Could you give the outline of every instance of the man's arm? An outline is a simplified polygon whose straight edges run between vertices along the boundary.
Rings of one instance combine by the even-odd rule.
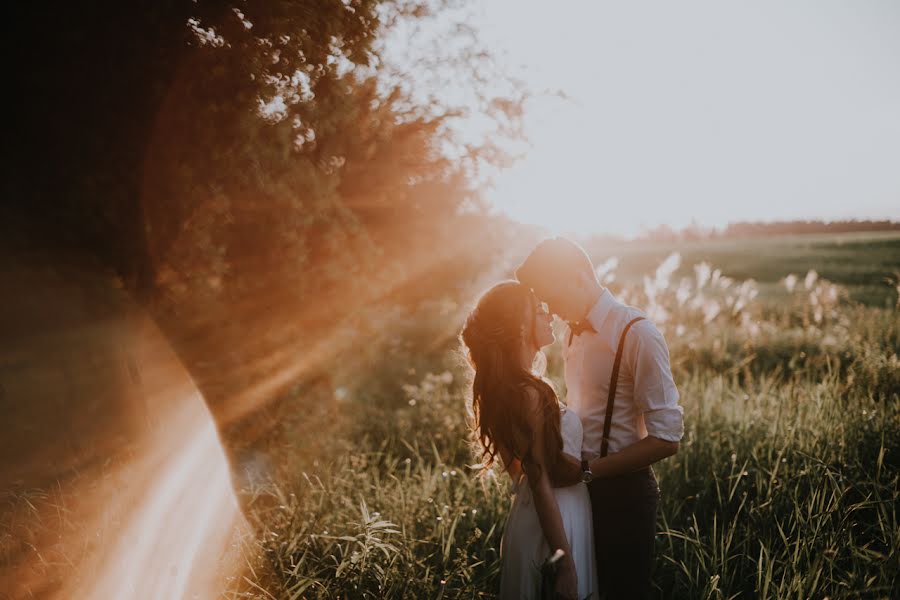
[[[628,357],[632,366],[634,375],[634,401],[643,414],[648,436],[608,457],[592,459],[590,467],[596,478],[612,477],[645,468],[676,453],[683,433],[683,410],[679,404],[679,395],[672,377],[667,344],[662,335],[652,323],[646,321],[633,329],[634,336]]]
[[[594,478],[605,478],[639,470],[661,460],[677,453],[679,446],[679,442],[672,442],[651,436],[648,436],[616,453],[603,458],[598,457],[588,462]],[[551,475],[551,480],[554,487],[566,487],[582,481],[582,473],[580,460],[568,454],[560,452]]]
[[[560,451],[557,456],[550,474],[551,483],[553,487],[566,487],[577,484],[582,481],[582,476],[581,463],[580,459],[564,452]]]
[[[647,435],[648,436],[620,451],[602,458],[598,457],[589,462],[594,478],[607,478],[639,470],[663,459],[673,455],[678,451],[679,442],[672,442]]]

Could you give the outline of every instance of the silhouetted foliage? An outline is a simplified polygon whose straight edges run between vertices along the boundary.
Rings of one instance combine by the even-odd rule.
[[[415,76],[387,69],[378,43],[395,23],[429,17],[447,2],[280,0],[235,2],[173,1],[133,4],[102,2],[53,9],[22,5],[7,22],[17,102],[4,222],[19,242],[87,253],[113,271],[153,314],[223,423],[239,419],[283,393],[305,377],[315,377],[352,342],[335,334],[341,324],[362,307],[383,298],[401,302],[398,292],[425,278],[432,290],[453,287],[441,277],[464,274],[464,266],[485,251],[464,239],[478,234],[462,207],[479,206],[472,166],[505,159],[495,140],[465,147],[454,161],[444,152],[452,137],[447,121],[462,113],[417,93]],[[517,99],[484,95],[508,135],[516,133]],[[467,60],[485,54],[471,50],[461,67],[478,68]],[[462,28],[469,45],[477,41]]]

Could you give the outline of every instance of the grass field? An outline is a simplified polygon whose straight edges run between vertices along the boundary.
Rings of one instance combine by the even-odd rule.
[[[681,262],[669,257],[672,247],[619,247],[615,284],[623,298],[653,314],[669,340],[673,367],[685,409],[686,431],[679,454],[655,466],[663,494],[658,526],[655,584],[658,598],[900,598],[900,359],[900,331],[896,287],[881,281],[900,266],[900,236],[819,236],[680,245]],[[319,433],[299,416],[285,416],[287,427],[296,430],[294,457],[281,481],[250,486],[241,491],[257,530],[249,589],[233,592],[234,596],[293,598],[491,598],[499,587],[499,541],[510,498],[504,473],[474,474],[465,424],[468,372],[451,346],[429,373],[409,370],[409,383],[393,396],[368,394],[364,384],[330,413],[328,433]],[[559,347],[548,348],[550,377],[559,384]],[[790,272],[799,276],[792,292],[780,281]],[[373,376],[370,388],[382,390],[394,383]],[[309,457],[301,449],[315,443],[325,451]],[[705,260],[713,269],[692,268]]]
[[[900,317],[896,276],[900,265],[900,235],[869,235],[796,237],[649,246],[633,244],[591,248],[598,264],[615,255],[619,264],[602,275],[619,297],[648,311],[666,335],[685,414],[686,432],[678,454],[654,467],[662,490],[654,580],[657,598],[900,598]],[[417,307],[394,307],[377,316],[372,336],[336,365],[326,382],[302,388],[267,419],[281,429],[258,475],[244,480],[238,494],[254,533],[243,542],[245,570],[222,595],[231,598],[495,598],[500,576],[498,550],[511,497],[504,473],[475,474],[466,421],[469,374],[454,339],[473,293],[465,299],[435,298]],[[75,507],[96,502],[86,494],[33,482],[26,489],[0,490],[0,574],[13,572],[23,555],[39,562],[22,588],[51,590],[70,579],[91,580],[82,558],[122,533],[114,510],[98,526],[77,521]],[[100,472],[104,501],[113,507],[119,500],[108,472],[125,458],[59,434],[61,446],[82,446]],[[565,398],[558,342],[547,349],[548,375]],[[62,408],[85,409],[64,397],[51,413],[60,415],[60,432],[75,426]],[[109,340],[89,350],[94,363],[119,355]],[[49,379],[56,367],[45,356],[41,365]],[[56,542],[62,533],[77,541],[70,547]],[[110,378],[131,381],[118,367]],[[65,349],[74,356],[86,350],[70,344]],[[109,295],[99,282],[96,294]],[[82,478],[93,472],[79,466]]]

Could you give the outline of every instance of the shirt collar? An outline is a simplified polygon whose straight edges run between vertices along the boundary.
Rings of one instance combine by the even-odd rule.
[[[600,296],[587,315],[587,319],[591,324],[596,332],[600,332],[602,326],[609,315],[612,309],[618,302],[608,289],[604,289]]]

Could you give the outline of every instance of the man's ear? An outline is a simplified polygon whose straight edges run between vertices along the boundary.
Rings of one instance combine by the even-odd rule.
[[[592,273],[580,272],[577,277],[576,282],[576,287],[579,301],[585,303],[584,311],[589,311],[594,299],[593,297],[595,288],[598,284],[596,278]]]
[[[589,274],[583,271],[578,274],[576,281],[576,285],[577,289],[581,292],[591,289],[595,281],[595,279]]]

